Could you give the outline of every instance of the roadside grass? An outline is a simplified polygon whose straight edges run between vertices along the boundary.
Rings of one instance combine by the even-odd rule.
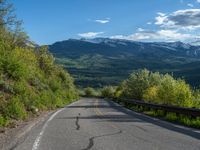
[[[21,47],[14,45],[9,41],[1,41],[0,37],[0,127],[8,126],[14,122],[19,120],[23,120],[27,119],[32,115],[38,114],[42,111],[46,111],[62,107],[69,103],[78,98],[77,90],[74,84],[74,81],[70,74],[61,67],[56,64],[52,55],[47,51],[49,50],[45,47],[32,48],[28,47]],[[2,34],[0,31],[0,36]]]
[[[146,107],[136,105],[132,105],[128,104],[128,105],[122,102],[119,103],[122,104],[127,108],[137,112],[143,113],[149,116],[156,117],[160,119],[161,119],[171,122],[183,125],[190,127],[196,128],[200,129],[200,117],[195,118],[186,116],[187,115],[182,115],[170,112],[168,112],[161,110],[150,109]],[[120,102],[118,101],[117,101],[118,103]]]

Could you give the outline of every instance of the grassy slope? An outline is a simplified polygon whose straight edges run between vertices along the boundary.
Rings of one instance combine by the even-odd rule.
[[[13,122],[14,120],[25,119],[29,116],[34,114],[41,110],[45,110],[57,108],[62,106],[76,99],[77,97],[75,86],[74,86],[72,77],[64,70],[59,66],[54,63],[54,58],[48,52],[44,47],[36,49],[28,47],[22,47],[14,45],[7,39],[0,39],[0,126],[6,126]]]

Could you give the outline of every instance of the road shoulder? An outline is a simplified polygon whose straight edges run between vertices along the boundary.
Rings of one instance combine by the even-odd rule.
[[[24,140],[29,133],[37,124],[45,122],[45,120],[55,111],[50,111],[46,112],[41,112],[39,116],[35,117],[33,117],[25,121],[20,121],[15,124],[17,125],[13,125],[15,126],[11,128],[7,128],[1,129],[3,131],[0,134],[0,149],[3,150],[10,150],[14,149],[17,145],[24,141]]]

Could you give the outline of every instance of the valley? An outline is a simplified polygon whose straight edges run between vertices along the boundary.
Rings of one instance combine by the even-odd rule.
[[[195,46],[187,44],[181,42],[177,42],[165,43],[166,42],[151,43],[137,42],[125,40],[104,38],[89,39],[91,40],[83,39],[78,40],[74,39],[70,39],[65,41],[57,42],[49,46],[49,50],[56,58],[57,63],[62,65],[72,74],[75,79],[76,84],[81,87],[85,87],[89,86],[96,87],[102,87],[106,85],[116,85],[128,77],[131,72],[138,69],[142,69],[146,68],[152,71],[158,71],[162,73],[168,73],[172,75],[177,78],[182,78],[184,79],[193,86],[198,86],[200,83],[199,79],[200,77],[200,46]]]

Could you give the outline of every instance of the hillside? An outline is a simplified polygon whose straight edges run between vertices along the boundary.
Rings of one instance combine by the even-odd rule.
[[[60,66],[55,63],[55,58],[49,52],[45,46],[39,48],[37,45],[30,41],[27,34],[23,32],[18,21],[13,13],[12,5],[8,4],[4,1],[0,1],[0,127],[4,126],[13,125],[15,124],[15,121],[21,120],[28,119],[32,116],[38,115],[41,111],[55,109],[63,106],[75,100],[78,96],[74,85],[73,80],[69,73]]]
[[[200,62],[200,47],[187,44],[181,42],[161,43],[148,43],[136,42],[125,40],[102,38],[89,39],[91,40],[83,39],[78,40],[74,39],[70,39],[65,41],[57,42],[49,46],[50,52],[57,58],[56,61],[64,66],[75,78],[77,84],[84,87],[89,86],[100,87],[104,85],[114,85],[118,84],[121,80],[125,79],[132,71],[137,69],[146,68],[153,71],[159,71],[163,73],[168,73],[172,74],[177,77],[185,78],[191,85],[196,86],[200,84],[199,78],[200,76],[199,66]]]

